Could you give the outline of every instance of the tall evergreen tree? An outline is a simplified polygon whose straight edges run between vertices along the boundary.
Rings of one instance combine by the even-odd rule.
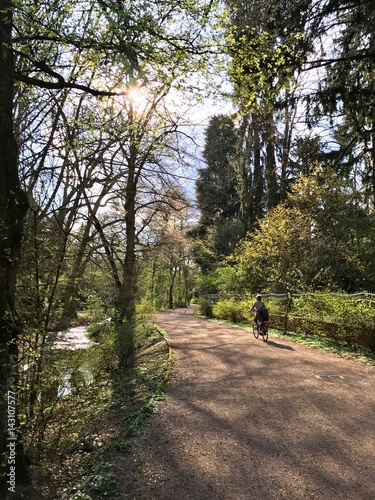
[[[248,214],[247,218],[249,229],[254,228],[254,218],[258,218],[278,204],[280,200],[286,198],[288,157],[290,148],[296,97],[295,96],[296,79],[306,53],[301,40],[303,26],[303,20],[292,25],[282,24],[282,14],[277,4],[271,0],[243,2],[227,1],[231,21],[228,28],[226,39],[227,49],[230,56],[229,75],[234,87],[234,100],[238,105],[242,120],[240,131],[237,164],[242,171],[243,182],[248,182],[247,190],[253,201],[247,203]],[[285,1],[285,8],[289,6]]]
[[[327,65],[326,74],[319,87],[316,99],[320,105],[321,113],[330,115],[332,120],[336,120],[341,123],[337,127],[336,139],[347,137],[340,144],[340,157],[357,156],[356,168],[360,165],[361,174],[366,202],[373,208],[375,204],[375,80],[374,76],[375,66],[375,14],[373,2],[368,0],[349,2],[342,0],[332,1],[325,7],[336,22],[336,28],[333,35],[335,43],[329,60],[320,62]]]
[[[216,263],[224,255],[229,255],[239,239],[243,234],[243,226],[240,213],[240,202],[238,194],[236,173],[232,165],[232,159],[234,155],[236,140],[236,133],[234,123],[231,117],[223,115],[219,115],[211,118],[206,131],[205,146],[203,154],[207,167],[200,169],[196,185],[197,205],[200,211],[200,220],[193,233],[200,238],[205,241],[206,245],[195,249],[195,256],[202,269],[206,270]]]
[[[199,175],[196,185],[197,202],[201,213],[201,223],[209,225],[217,218],[222,219],[234,219],[238,218],[239,212],[239,203],[236,188],[236,184],[235,173],[231,165],[231,160],[233,156],[236,138],[236,134],[232,117],[223,115],[219,115],[211,118],[206,130],[205,139],[205,144],[203,155],[206,163],[206,167],[198,171]]]

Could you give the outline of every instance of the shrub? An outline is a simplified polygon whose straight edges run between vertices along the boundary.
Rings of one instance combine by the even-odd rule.
[[[96,342],[98,344],[91,348],[92,355],[90,364],[94,375],[101,372],[111,372],[117,368],[118,360],[117,354],[115,350],[115,344],[116,332],[114,324],[108,321],[105,321],[98,324],[90,325],[88,331],[90,339]]]
[[[249,311],[250,307],[248,301],[236,301],[234,298],[230,299],[222,300],[216,303],[213,307],[213,315],[218,318],[234,322],[234,323],[249,322],[251,314]]]
[[[198,315],[205,316],[209,318],[213,318],[213,312],[212,310],[213,306],[211,302],[207,299],[199,299],[198,302],[198,307],[196,311],[197,316]]]
[[[136,305],[136,312],[137,316],[150,316],[156,313],[157,312],[156,308],[153,303],[149,300],[144,298],[142,298],[140,302]]]
[[[319,320],[338,322],[355,325],[359,320],[370,321],[375,318],[375,308],[370,302],[357,297],[343,294],[325,293],[316,293],[303,296],[295,299],[292,313],[301,316],[308,317]]]
[[[98,323],[93,323],[89,325],[87,329],[87,333],[90,339],[96,342],[100,342],[102,337],[105,336],[113,331],[113,323],[110,321],[106,320]]]
[[[371,302],[357,297],[344,294],[317,292],[294,299],[293,307],[288,322],[288,329],[295,331],[302,331],[307,334],[315,334],[331,338],[340,341],[344,341],[351,344],[356,343],[374,348],[375,344],[375,308]]]

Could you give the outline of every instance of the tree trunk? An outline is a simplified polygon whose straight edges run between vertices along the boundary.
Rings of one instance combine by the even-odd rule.
[[[263,200],[264,183],[263,176],[263,170],[261,162],[261,145],[260,134],[258,124],[259,120],[254,114],[252,118],[253,128],[253,134],[254,138],[253,142],[254,154],[253,190],[254,210],[253,218],[252,223],[252,230],[255,226],[257,220],[261,219],[264,211],[262,200]]]
[[[27,210],[27,201],[25,193],[21,190],[18,175],[17,147],[13,132],[12,108],[13,104],[13,56],[11,48],[12,12],[12,2],[8,0],[0,0],[0,162],[0,319],[0,443],[1,477],[0,489],[4,491],[15,489],[17,482],[27,479],[27,473],[18,423],[17,384],[18,339],[21,329],[15,310],[15,285],[21,250],[23,233],[23,225]]]
[[[372,135],[372,139],[371,160],[371,169],[372,167],[371,176],[372,183],[371,190],[371,198],[371,202],[370,206],[374,207],[375,203],[375,132],[373,132]],[[373,120],[372,125],[372,129],[375,130],[375,120]]]
[[[283,144],[281,164],[280,194],[281,203],[287,199],[287,168],[289,160],[291,140],[292,130],[291,132],[292,124],[290,110],[287,106],[285,109],[284,119],[285,123],[284,130]]]
[[[274,128],[273,119],[270,115],[267,120],[266,152],[266,171],[267,193],[267,210],[269,211],[277,205],[278,201],[277,184],[276,169],[275,146]]]
[[[241,218],[244,225],[244,236],[251,228],[251,222],[252,224],[251,215],[252,209],[251,186],[252,182],[251,171],[249,167],[250,157],[249,143],[248,139],[249,117],[245,116],[241,125],[238,138],[235,163],[234,161],[233,166],[236,176],[236,182],[238,195],[239,195],[241,211]]]
[[[155,292],[154,294],[155,289],[155,285],[156,267],[156,263],[154,260],[152,263],[152,273],[151,277],[150,294],[150,298],[152,305],[155,305]]]
[[[77,318],[77,300],[79,288],[79,283],[85,269],[87,261],[85,262],[87,247],[90,240],[90,233],[92,226],[92,222],[89,220],[86,225],[82,236],[78,250],[63,296],[63,310],[61,320],[61,327],[65,328],[69,326],[71,321],[72,320]]]
[[[135,248],[136,237],[135,232],[135,205],[136,189],[135,166],[130,164],[126,190],[125,212],[126,235],[126,244],[123,279],[121,298],[119,306],[121,319],[132,320],[135,314],[135,265],[136,263]]]
[[[169,287],[168,300],[169,309],[173,309],[174,305],[173,296],[173,294],[175,279],[178,269],[178,268],[179,267],[175,266],[169,271],[171,271],[170,273],[171,279]]]
[[[128,166],[128,177],[125,192],[125,209],[126,243],[122,285],[119,291],[119,295],[116,307],[116,320],[119,332],[119,336],[118,341],[120,362],[123,368],[131,363],[134,350],[134,328],[135,310],[136,288],[136,262],[135,247],[136,239],[135,216],[135,204],[137,185],[137,179],[135,159],[136,157],[136,149],[131,146],[131,151],[130,160]]]

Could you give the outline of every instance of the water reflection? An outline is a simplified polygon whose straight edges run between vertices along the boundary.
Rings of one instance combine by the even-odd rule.
[[[73,327],[63,331],[50,333],[48,339],[50,350],[55,353],[54,358],[59,360],[59,368],[58,383],[55,389],[58,398],[70,395],[73,392],[79,391],[84,386],[90,385],[94,382],[94,378],[92,364],[88,352],[88,348],[93,346],[97,343],[92,342],[88,336],[87,326]],[[82,362],[77,362],[76,355],[82,354]],[[75,358],[74,363],[72,359],[73,354]]]
[[[59,385],[57,391],[57,396],[61,397],[70,395],[73,391],[79,391],[81,387],[85,386],[90,385],[94,382],[94,378],[92,368],[89,360],[86,360],[80,365],[76,368],[69,368],[63,359],[61,366],[61,373],[59,381]]]
[[[87,326],[77,326],[79,327],[74,327],[58,332],[54,332],[49,334],[49,341],[52,349],[65,349],[69,350],[86,349],[95,344],[91,341],[87,334]]]

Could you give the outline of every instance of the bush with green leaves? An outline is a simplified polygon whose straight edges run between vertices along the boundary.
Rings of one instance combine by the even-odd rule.
[[[375,304],[358,296],[353,296],[346,294],[316,292],[313,294],[308,294],[295,298],[290,313],[288,329],[293,329],[299,332],[304,332],[308,334],[316,334],[352,344],[359,343],[367,346],[371,348],[375,348]]]
[[[315,319],[330,321],[338,321],[350,324],[354,324],[359,320],[374,320],[375,316],[375,305],[370,301],[357,296],[351,296],[346,294],[326,293],[321,293],[317,292],[313,294],[307,294],[303,296],[295,298],[293,302],[293,313],[304,316],[308,316]]]
[[[235,323],[248,322],[250,321],[250,317],[252,317],[252,313],[249,312],[251,306],[248,301],[238,301],[232,297],[231,299],[227,299],[218,301],[213,307],[213,313],[214,317],[221,319],[230,321]]]
[[[198,305],[195,314],[202,316],[207,316],[205,317],[212,318],[213,316],[213,310],[212,312],[213,305],[211,301],[207,299],[199,299],[197,303]]]
[[[136,306],[136,313],[138,317],[148,317],[156,313],[157,312],[157,308],[156,307],[152,302],[152,301],[145,298],[142,298],[138,304]]]
[[[88,329],[89,337],[97,344],[90,349],[93,353],[91,365],[94,375],[104,372],[111,372],[117,369],[119,359],[115,347],[116,334],[115,325],[109,321],[103,321],[101,323],[90,325]]]

